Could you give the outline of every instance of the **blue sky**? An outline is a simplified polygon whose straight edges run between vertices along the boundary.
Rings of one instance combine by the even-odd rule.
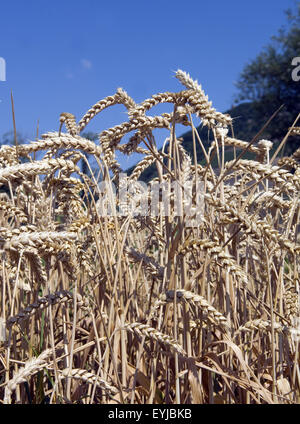
[[[6,81],[0,81],[0,135],[12,129],[12,119],[10,95],[12,89],[14,98],[17,130],[25,135],[27,139],[35,139],[38,119],[40,134],[58,129],[60,112],[71,112],[79,120],[89,107],[105,96],[114,94],[118,87],[122,87],[138,102],[160,91],[180,91],[182,87],[173,74],[179,68],[188,72],[199,81],[216,109],[223,111],[231,107],[236,90],[234,84],[246,63],[254,58],[286,22],[284,10],[295,5],[295,0],[257,0],[247,1],[235,0],[147,1],[55,0],[33,0],[8,2],[4,0],[1,4],[0,27],[0,56],[6,60]],[[85,128],[96,133],[127,120],[122,106],[115,106],[99,115]],[[170,111],[167,105],[156,112]],[[160,145],[164,134],[158,136]],[[124,167],[130,164],[128,160],[123,163]]]

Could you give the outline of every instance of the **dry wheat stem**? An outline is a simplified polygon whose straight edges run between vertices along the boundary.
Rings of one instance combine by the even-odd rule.
[[[183,91],[158,93],[138,104],[122,89],[93,105],[77,124],[74,114],[61,113],[58,132],[48,132],[25,145],[0,147],[0,182],[5,192],[0,195],[0,371],[3,381],[0,387],[0,401],[7,403],[42,403],[44,395],[50,396],[50,403],[105,403],[109,402],[154,403],[298,403],[300,382],[299,345],[300,206],[299,201],[300,180],[299,149],[288,157],[277,157],[288,136],[297,135],[298,127],[292,128],[270,160],[271,140],[259,140],[259,133],[250,143],[235,138],[230,116],[216,112],[199,83],[179,69],[175,75],[185,87]],[[79,135],[90,121],[103,110],[120,103],[126,108],[124,122],[99,133],[99,141],[93,142]],[[140,154],[131,176],[123,176],[119,156]],[[187,152],[185,143],[178,136],[179,124],[191,127],[193,137],[192,156]],[[193,122],[196,115],[212,136],[207,150]],[[144,191],[139,184],[147,168],[154,164],[157,170],[157,178],[152,179]],[[151,108],[167,103],[173,107],[173,112],[148,117]],[[160,151],[155,135],[157,127],[170,131]],[[175,192],[174,185],[191,189],[188,199]],[[226,161],[227,155],[242,150],[234,161]],[[254,154],[255,160],[243,160],[242,155],[247,152]],[[85,163],[86,172],[81,172],[77,165]],[[212,167],[216,156],[220,170]],[[53,386],[48,389],[48,381],[54,377]],[[208,165],[197,164],[199,157]],[[153,194],[158,186],[157,200]],[[194,201],[188,212],[189,200]]]

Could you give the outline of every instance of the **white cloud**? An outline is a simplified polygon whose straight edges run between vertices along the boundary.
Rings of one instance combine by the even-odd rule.
[[[84,69],[91,69],[92,65],[92,62],[86,59],[81,59],[81,64]]]
[[[65,75],[67,79],[73,79],[74,76],[73,73],[69,72],[68,71]]]

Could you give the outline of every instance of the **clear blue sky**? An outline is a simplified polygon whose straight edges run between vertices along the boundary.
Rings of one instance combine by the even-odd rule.
[[[12,129],[10,91],[13,90],[17,129],[29,139],[34,139],[38,120],[41,133],[58,130],[60,112],[71,112],[79,120],[89,107],[105,96],[114,94],[118,87],[122,87],[138,102],[160,91],[178,91],[183,88],[174,77],[174,71],[179,68],[188,72],[199,81],[216,109],[223,111],[231,107],[236,90],[234,84],[247,61],[253,59],[286,22],[284,10],[295,5],[295,0],[254,0],[250,1],[234,0],[149,1],[53,0],[1,1],[0,30],[0,56],[6,60],[6,82],[0,81],[0,135]],[[87,130],[99,132],[125,120],[124,108],[116,106],[99,115],[87,126]]]

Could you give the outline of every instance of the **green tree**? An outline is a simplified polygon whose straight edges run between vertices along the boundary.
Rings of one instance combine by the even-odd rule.
[[[8,131],[2,135],[1,144],[2,145],[15,145],[15,140],[14,131]],[[18,144],[24,144],[25,142],[25,138],[21,133],[17,132],[16,135]]]
[[[295,67],[292,62],[295,57],[300,57],[300,2],[298,2],[295,11],[287,10],[287,25],[281,28],[278,33],[256,58],[246,65],[237,83],[238,93],[235,99],[239,102],[244,101],[251,101],[253,117],[261,128],[275,110],[284,105],[279,113],[266,130],[265,136],[269,136],[272,140],[281,139],[286,133],[289,126],[291,126],[297,116],[300,112],[300,81],[293,80],[292,73]],[[299,144],[299,138],[290,138],[287,147],[289,152],[295,149]]]

